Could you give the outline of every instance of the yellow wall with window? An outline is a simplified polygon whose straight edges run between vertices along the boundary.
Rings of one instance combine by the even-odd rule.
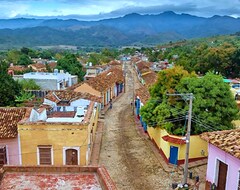
[[[51,145],[53,150],[53,165],[64,165],[64,147],[73,147],[76,149],[80,150],[78,159],[79,161],[79,165],[87,165],[90,159],[86,160],[86,156],[88,149],[90,141],[90,134],[92,131],[94,137],[96,131],[98,118],[98,109],[96,109],[86,124],[80,123],[56,123],[38,122],[34,123],[28,122],[18,124],[18,132],[20,137],[20,141],[21,155],[22,165],[37,165],[38,163],[37,154],[38,146],[45,145]],[[92,145],[89,146],[92,148]]]
[[[63,162],[64,158],[63,157],[63,147],[79,147],[80,151],[80,165],[86,165],[86,158],[88,131],[88,127],[86,126],[73,125],[69,124],[70,125],[56,124],[55,123],[49,124],[41,124],[39,123],[35,125],[34,124],[30,124],[19,125],[18,128],[20,136],[21,149],[22,165],[38,165],[37,158],[37,147],[40,145],[51,145],[53,149],[53,165],[64,165]]]

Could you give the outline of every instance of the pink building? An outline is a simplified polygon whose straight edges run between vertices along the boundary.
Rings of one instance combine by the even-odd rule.
[[[17,127],[18,122],[23,119],[26,113],[26,108],[0,108],[0,166],[7,164],[10,165],[21,165],[21,157],[20,146]]]
[[[206,184],[206,190],[211,189],[211,187],[216,186],[218,190],[240,190],[240,129],[236,129],[234,130],[230,130],[204,133],[200,136],[209,143],[208,148],[208,163],[206,179],[207,183]]]

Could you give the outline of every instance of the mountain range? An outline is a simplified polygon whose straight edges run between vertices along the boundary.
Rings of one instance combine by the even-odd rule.
[[[25,18],[9,19],[0,19],[0,47],[25,46],[62,45],[89,46],[112,46],[135,45],[154,45],[171,41],[175,41],[179,40],[212,36],[217,35],[231,34],[240,31],[240,19],[227,16],[214,16],[209,18],[199,17],[187,14],[177,14],[171,11],[169,11],[155,15],[142,15],[134,13],[126,15],[122,17],[107,19],[96,21],[81,21],[73,19],[66,20],[58,19],[29,19]]]

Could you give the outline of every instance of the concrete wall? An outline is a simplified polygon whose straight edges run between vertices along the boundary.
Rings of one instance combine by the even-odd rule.
[[[19,151],[18,138],[13,138],[9,139],[0,139],[0,146],[6,146],[7,148],[7,161],[9,165],[20,165],[19,154],[20,154]]]
[[[219,160],[224,163],[228,165],[227,177],[226,184],[226,190],[233,190],[238,189],[239,176],[240,166],[240,160],[235,157],[234,157],[218,148],[213,145],[209,144],[208,148],[209,154],[208,158],[207,173],[206,180],[212,183],[213,183],[217,184],[218,170],[217,162]]]

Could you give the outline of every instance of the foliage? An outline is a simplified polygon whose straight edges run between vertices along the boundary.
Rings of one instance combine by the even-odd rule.
[[[21,87],[20,86],[17,82],[13,80],[11,76],[7,74],[7,69],[8,65],[4,62],[0,62],[0,98],[0,106],[14,106],[15,104],[14,99],[15,101],[15,96],[19,95]]]
[[[193,101],[192,120],[192,127],[191,134],[199,134],[206,131],[224,130],[233,128],[231,121],[239,117],[236,103],[228,85],[222,81],[223,79],[220,75],[216,75],[212,73],[208,73],[203,77],[199,78],[194,75],[187,72],[180,68],[175,69],[168,69],[159,73],[157,83],[150,89],[151,98],[141,109],[141,114],[144,120],[149,126],[154,127],[158,126],[167,130],[170,134],[181,135],[185,133],[186,129],[186,117],[188,110],[188,96],[168,96],[167,93],[175,93],[182,94],[193,93],[194,97]]]
[[[20,54],[19,60],[17,62],[18,65],[22,65],[26,66],[32,64],[32,61],[28,55],[24,54],[22,54],[21,56]]]
[[[40,90],[40,86],[38,86],[34,80],[30,79],[31,80],[24,80],[26,79],[18,81],[21,86],[23,90]]]
[[[23,105],[24,102],[32,100],[34,97],[35,96],[30,93],[25,91],[21,91],[20,94],[21,95],[16,96],[15,101],[16,102],[18,107],[24,106]]]
[[[77,75],[79,81],[83,81],[83,76],[84,78],[85,72],[83,70],[83,66],[81,64],[77,59],[76,55],[74,54],[69,54],[69,53],[64,56],[64,57],[59,60],[58,59],[58,63],[57,67],[58,69],[66,71],[73,75]]]

